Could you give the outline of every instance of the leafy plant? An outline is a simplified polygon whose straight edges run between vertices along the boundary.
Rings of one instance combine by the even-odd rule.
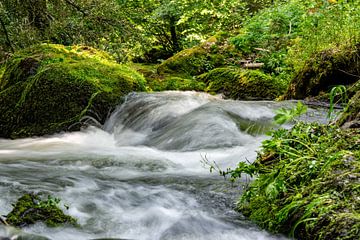
[[[275,123],[281,125],[288,122],[292,121],[297,117],[307,112],[307,106],[298,101],[296,107],[290,109],[282,108],[276,110],[276,114],[274,118]]]
[[[339,85],[333,87],[330,92],[330,104],[328,114],[328,118],[331,119],[334,111],[334,105],[341,100],[342,104],[346,104],[348,102],[347,91],[345,86],[343,85]],[[340,96],[339,100],[336,103],[335,101],[336,97],[337,97]],[[347,107],[344,107],[344,111],[346,108]]]

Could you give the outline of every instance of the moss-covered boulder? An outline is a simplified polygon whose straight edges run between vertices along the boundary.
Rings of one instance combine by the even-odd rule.
[[[302,99],[311,96],[316,96],[323,92],[329,92],[332,87],[338,85],[350,85],[358,81],[360,74],[360,44],[342,49],[336,49],[332,48],[316,54],[306,62],[302,68],[295,75],[295,76],[291,82],[286,95],[286,98]]]
[[[205,83],[204,83],[193,78],[185,78],[173,76],[170,76],[163,79],[159,79],[149,84],[152,90],[157,91],[175,90],[184,91],[204,91],[205,87]]]
[[[360,89],[350,100],[345,110],[340,115],[337,121],[337,124],[346,128],[360,128]]]
[[[258,70],[251,70],[228,67],[226,68],[217,68],[212,70],[197,77],[198,80],[207,84],[206,91],[212,93],[212,94],[219,93],[223,94],[227,98],[247,100],[256,99],[274,99],[284,93],[286,89],[286,85],[273,79],[270,75],[264,73]]]
[[[272,138],[263,142],[263,148],[254,164],[233,172],[238,176],[241,171],[252,169],[252,175],[255,171],[258,175],[244,193],[238,206],[239,211],[264,228],[274,232],[284,233],[296,239],[312,240],[323,239],[360,239],[360,181],[360,129],[349,129],[345,131],[335,126],[326,125],[298,123],[290,130],[280,129],[272,133]]]
[[[231,62],[235,62],[238,53],[235,49],[233,45],[228,42],[228,37],[229,37],[227,33],[219,33],[211,38],[199,45],[182,51],[164,61],[158,66],[157,70],[160,75],[175,73],[181,74],[185,74],[189,76],[196,76],[208,71],[217,67],[222,66]]]
[[[49,227],[55,227],[60,226],[66,224],[70,225],[77,226],[77,221],[72,217],[66,214],[60,209],[58,205],[60,201],[59,199],[48,196],[48,199],[44,200],[38,195],[34,194],[25,194],[17,200],[12,211],[6,216],[6,220],[8,224],[17,227],[25,227],[34,224],[38,222],[43,222]]]
[[[157,73],[156,68],[157,65],[149,64],[144,64],[134,63],[130,66],[135,69],[139,72],[143,74],[147,82],[147,87],[149,91],[164,91],[168,90],[191,91],[204,91],[205,87],[205,82],[199,81],[194,77],[190,77],[189,75],[183,73],[179,73],[165,74],[161,75]]]
[[[0,82],[0,137],[13,138],[50,134],[65,130],[77,130],[81,127],[80,120],[88,116],[102,123],[105,119],[109,111],[119,103],[124,95],[132,91],[145,91],[145,82],[144,77],[127,66],[117,64],[105,53],[89,47],[79,46],[66,47],[61,45],[43,44],[34,46],[19,52],[6,62],[4,72]]]

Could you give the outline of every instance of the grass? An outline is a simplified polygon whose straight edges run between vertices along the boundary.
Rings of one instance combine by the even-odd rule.
[[[280,129],[272,132],[271,139],[264,141],[256,161],[251,165],[252,174],[256,173],[257,177],[245,191],[238,204],[238,210],[262,227],[276,233],[280,232],[299,239],[358,239],[360,235],[360,220],[359,216],[360,206],[359,198],[360,194],[359,180],[360,176],[360,129],[342,130],[335,126],[322,125],[314,123],[308,124],[299,122],[290,130]],[[231,174],[237,171],[238,175],[250,168],[239,168],[227,173]]]

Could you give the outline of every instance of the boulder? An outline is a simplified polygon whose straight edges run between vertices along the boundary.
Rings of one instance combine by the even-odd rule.
[[[322,51],[316,54],[307,61],[304,65],[295,75],[290,84],[285,98],[290,99],[302,99],[311,96],[317,96],[322,92],[329,92],[331,88],[337,85],[350,85],[358,81],[360,74],[360,44],[352,46],[342,49],[337,49],[333,48]]]
[[[238,51],[236,51],[234,46],[229,43],[228,38],[229,37],[227,33],[218,33],[201,44],[188,49],[183,50],[171,57],[164,61],[158,66],[157,71],[160,75],[177,73],[189,76],[196,76],[213,69],[227,64],[235,62],[235,60],[238,56]]]
[[[19,198],[15,204],[13,210],[6,216],[6,220],[9,225],[17,227],[25,227],[34,224],[38,222],[43,222],[49,227],[57,227],[66,224],[76,226],[78,226],[76,219],[70,216],[65,214],[59,207],[59,199],[48,196],[48,199],[44,200],[37,194],[28,193]]]
[[[0,138],[15,138],[51,134],[62,131],[70,131],[79,130],[82,125],[84,119],[91,119],[100,124],[104,122],[110,110],[120,103],[123,96],[132,91],[145,91],[145,81],[143,76],[125,65],[117,64],[107,53],[84,46],[72,46],[66,47],[62,45],[46,44],[40,44],[16,53],[5,64],[0,82]]]
[[[343,112],[342,112],[337,120],[337,124],[343,127],[344,128],[360,128],[360,91],[357,91],[357,92],[350,100],[347,106]]]
[[[278,82],[269,75],[264,73],[259,70],[252,70],[230,67],[225,68],[217,68],[212,70],[197,77],[198,81],[202,81],[206,83],[206,91],[215,94],[223,94],[226,98],[245,100],[272,100],[283,94],[286,89],[286,85]]]

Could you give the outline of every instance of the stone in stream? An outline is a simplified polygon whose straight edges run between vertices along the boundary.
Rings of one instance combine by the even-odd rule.
[[[142,75],[127,66],[116,63],[107,53],[85,46],[68,46],[49,44],[41,44],[16,52],[4,65],[0,71],[0,138],[14,138],[45,135],[63,131],[79,130],[82,123],[87,124],[88,122],[102,124],[110,111],[122,101],[122,97],[132,91],[145,91],[145,80]]]
[[[49,227],[55,227],[60,226],[66,224],[74,226],[77,226],[77,221],[72,217],[66,214],[60,209],[58,205],[60,201],[59,199],[48,196],[48,199],[46,200],[41,199],[39,195],[30,193],[24,195],[18,199],[14,206],[13,210],[6,216],[6,221],[9,225],[17,227],[25,227],[34,224],[38,222],[43,222]]]

